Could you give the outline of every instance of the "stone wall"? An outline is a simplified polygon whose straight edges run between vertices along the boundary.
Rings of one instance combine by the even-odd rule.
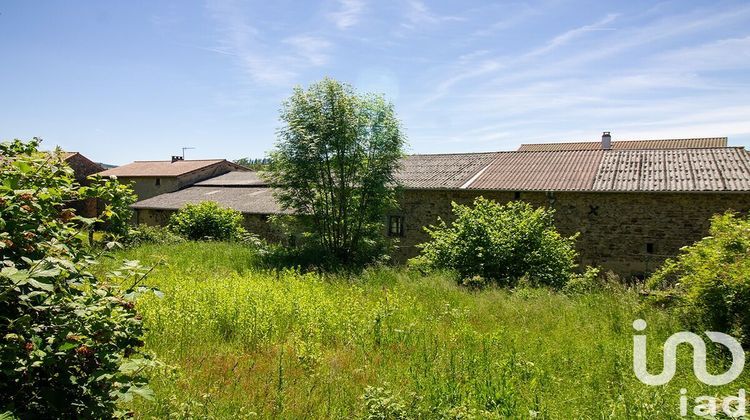
[[[401,263],[418,254],[417,244],[430,240],[422,226],[435,224],[439,216],[448,222],[452,221],[451,202],[470,204],[478,195],[503,203],[517,199],[525,200],[535,206],[544,206],[554,208],[556,224],[562,234],[569,236],[579,232],[576,247],[580,255],[579,263],[583,265],[596,265],[614,271],[624,277],[642,277],[655,269],[668,257],[676,255],[681,247],[692,243],[707,235],[710,216],[730,210],[745,212],[750,210],[750,194],[708,193],[642,193],[510,192],[455,190],[405,190],[400,198],[401,210],[387,214],[403,216],[404,235],[400,237],[394,260]],[[267,215],[245,214],[245,228],[272,242],[282,240],[280,234],[267,223]],[[137,222],[153,225],[165,225],[172,210],[137,210]]]
[[[177,191],[180,187],[180,183],[177,177],[147,177],[119,177],[119,182],[126,184],[130,184],[139,201],[165,193]]]
[[[750,210],[750,194],[690,193],[629,193],[519,192],[471,191],[464,190],[440,191],[406,190],[401,198],[401,211],[392,213],[404,216],[404,236],[400,238],[396,261],[403,261],[417,254],[418,250],[415,245],[430,239],[421,227],[436,223],[438,216],[447,221],[452,220],[451,201],[468,205],[478,195],[504,203],[519,198],[536,206],[554,207],[557,227],[565,236],[580,232],[576,245],[580,255],[580,264],[598,265],[627,277],[634,276],[640,277],[651,272],[661,264],[665,258],[676,255],[681,247],[692,243],[707,235],[710,216],[729,210],[742,211]]]
[[[82,185],[89,185],[88,177],[104,170],[100,165],[90,160],[78,152],[69,156],[65,161],[74,171],[75,180]],[[77,214],[82,216],[91,218],[96,217],[103,208],[103,202],[94,198],[90,198],[83,200],[77,200],[70,203],[70,206],[75,209]]]
[[[248,232],[256,234],[267,241],[278,242],[282,240],[281,234],[268,222],[269,215],[255,214],[243,214],[243,226]],[[173,210],[137,209],[135,212],[135,224],[144,224],[152,226],[167,226],[170,217],[175,211]]]
[[[120,177],[120,181],[124,183],[132,183],[133,189],[139,200],[144,200],[162,194],[176,191],[180,189],[188,187],[198,182],[224,174],[238,169],[227,162],[223,162],[176,177],[163,177],[149,176],[127,177]]]

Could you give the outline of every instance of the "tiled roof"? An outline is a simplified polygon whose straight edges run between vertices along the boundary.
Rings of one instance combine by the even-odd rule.
[[[718,148],[727,146],[727,137],[718,137],[714,138],[669,139],[653,140],[622,140],[612,141],[612,150],[630,150],[643,149],[647,150],[674,149],[691,149]],[[601,150],[601,141],[595,142],[579,142],[557,143],[523,144],[519,147],[517,151],[556,151],[579,150]]]
[[[258,172],[254,171],[234,171],[196,183],[197,186],[266,186],[269,184],[261,178]]]
[[[604,151],[592,151],[532,152],[510,152],[498,153],[496,157],[478,177],[465,188],[474,189],[517,190],[529,191],[533,190],[554,191],[571,191],[590,190]]]
[[[750,191],[750,162],[748,152],[741,148],[719,148],[713,149],[669,150],[630,150],[610,151],[605,153],[593,184],[593,190],[600,191]]]
[[[261,187],[225,187],[203,186],[194,186],[175,192],[163,194],[137,202],[132,207],[136,209],[154,209],[177,210],[190,203],[195,204],[205,201],[214,201],[224,207],[228,207],[244,213],[259,214],[275,214],[290,213],[287,211],[283,211],[273,197],[271,188]]]
[[[401,168],[396,172],[396,179],[409,188],[434,189],[444,189],[459,188],[493,160],[497,153],[467,153],[461,154],[410,155],[403,159]]]
[[[233,167],[237,170],[243,170],[244,168],[240,166],[222,159],[214,159],[212,160],[179,160],[174,162],[168,161],[136,161],[132,163],[103,171],[99,175],[106,176],[143,177],[160,176],[164,177],[179,176],[217,164],[224,163]]]
[[[738,146],[700,149],[640,150],[586,150],[523,152],[468,153],[460,154],[416,155],[406,157],[396,176],[406,189],[452,189],[530,191],[649,192],[750,192],[750,153]],[[274,199],[270,188],[254,184],[260,181],[255,172],[231,172],[176,192],[164,194],[138,202],[133,208],[178,209],[189,203],[212,201],[245,213],[271,214],[285,213]]]
[[[750,154],[744,148],[722,147],[709,149],[633,150],[584,150],[529,152],[499,152],[490,154],[470,155],[437,155],[419,155],[419,160],[410,163],[424,165],[422,172],[413,167],[410,173],[420,173],[420,178],[399,177],[406,189],[472,189],[526,191],[650,191],[692,192],[750,191]],[[472,155],[478,160],[469,162]]]

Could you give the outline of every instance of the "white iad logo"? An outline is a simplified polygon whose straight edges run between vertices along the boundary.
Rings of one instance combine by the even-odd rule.
[[[732,365],[727,371],[719,375],[710,374],[706,367],[706,346],[704,340],[699,336],[691,332],[678,332],[669,337],[663,346],[663,371],[656,375],[650,374],[647,369],[647,339],[645,335],[633,335],[633,367],[636,377],[645,384],[655,386],[667,384],[674,376],[676,372],[676,353],[678,345],[683,343],[691,345],[693,349],[693,371],[698,380],[708,385],[718,386],[728,384],[737,378],[743,371],[745,360],[745,353],[740,343],[732,337],[724,333],[712,331],[705,331],[706,336],[712,341],[728,348],[732,356]],[[641,331],[646,329],[647,324],[645,320],[639,319],[633,322],[634,330]]]
[[[647,385],[658,386],[666,384],[673,378],[676,372],[676,352],[679,345],[684,343],[690,345],[693,349],[693,370],[696,378],[705,384],[715,386],[725,385],[736,379],[743,372],[745,360],[745,353],[740,343],[732,337],[723,333],[712,331],[705,331],[706,336],[713,342],[721,344],[729,350],[732,356],[732,364],[726,372],[718,375],[713,375],[707,371],[706,362],[707,357],[705,341],[699,336],[691,332],[682,332],[676,333],[669,337],[663,346],[663,369],[659,374],[653,375],[647,371],[647,340],[645,335],[633,335],[633,369],[636,376],[640,381]],[[693,414],[700,416],[716,416],[720,405],[723,412],[730,417],[743,417],[746,412],[746,404],[745,389],[740,389],[737,396],[726,397],[721,400],[715,397],[707,396],[699,396],[693,400],[698,404],[693,407]],[[679,406],[680,416],[688,416],[688,399],[686,395],[687,391],[683,387],[680,391]],[[633,326],[636,331],[644,331],[647,326],[646,320],[638,319],[633,322]]]

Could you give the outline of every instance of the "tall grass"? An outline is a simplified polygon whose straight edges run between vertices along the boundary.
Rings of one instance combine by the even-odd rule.
[[[422,276],[399,269],[371,269],[355,277],[260,271],[254,268],[254,252],[238,245],[215,243],[188,243],[170,246],[146,246],[122,253],[117,257],[162,263],[147,280],[163,292],[164,297],[146,296],[137,303],[149,329],[145,345],[170,367],[152,373],[153,401],[138,400],[132,407],[138,416],[302,418],[333,418],[404,414],[424,418],[508,417],[583,418],[676,417],[680,387],[688,388],[688,395],[728,395],[749,382],[745,374],[733,385],[717,389],[698,384],[692,376],[690,351],[681,351],[677,378],[664,388],[643,385],[632,375],[632,321],[637,318],[647,319],[653,372],[661,369],[660,343],[681,326],[665,312],[641,305],[637,295],[624,289],[575,297],[538,289],[468,291],[457,286],[445,275]]]

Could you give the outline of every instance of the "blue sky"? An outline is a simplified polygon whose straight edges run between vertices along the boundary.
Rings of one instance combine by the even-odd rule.
[[[134,160],[164,159],[190,145],[187,158],[262,157],[275,141],[279,106],[295,84],[306,85],[327,75],[350,83],[360,90],[383,93],[396,105],[413,153],[509,150],[521,143],[597,139],[603,130],[612,130],[614,139],[728,136],[732,145],[750,145],[750,3],[745,1],[533,1],[529,2],[341,0],[318,1],[201,1],[44,1],[3,1],[0,6],[0,139],[43,137],[47,146],[79,151],[98,161],[121,164]]]

